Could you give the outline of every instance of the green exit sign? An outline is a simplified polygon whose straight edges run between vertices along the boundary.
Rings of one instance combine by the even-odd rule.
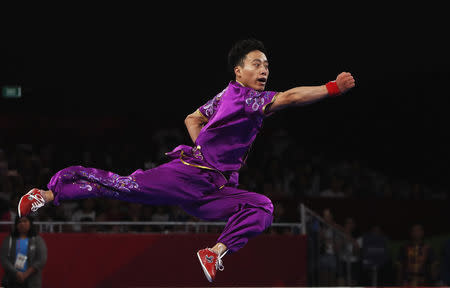
[[[21,98],[22,96],[22,90],[20,86],[3,86],[2,89],[2,96],[5,98]]]

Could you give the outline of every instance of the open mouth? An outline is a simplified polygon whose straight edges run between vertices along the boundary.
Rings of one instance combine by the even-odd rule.
[[[266,78],[258,78],[257,81],[262,84],[265,84],[267,80]]]

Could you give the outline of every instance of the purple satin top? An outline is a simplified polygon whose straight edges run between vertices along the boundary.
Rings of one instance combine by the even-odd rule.
[[[251,88],[242,86],[241,84],[235,81],[231,81],[225,89],[198,109],[209,121],[202,129],[193,147],[182,145],[178,146],[171,152],[166,154],[170,157],[178,157],[183,150],[183,155],[191,158],[189,163],[210,167],[225,173],[234,174],[240,169],[246,158],[247,153],[262,126],[263,119],[268,116],[264,112],[265,107],[274,101],[278,92],[268,91],[259,92]]]

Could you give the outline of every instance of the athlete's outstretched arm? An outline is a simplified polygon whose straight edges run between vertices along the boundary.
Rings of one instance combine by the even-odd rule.
[[[315,86],[305,86],[293,88],[279,94],[271,105],[267,107],[265,113],[273,112],[278,111],[287,107],[294,106],[300,106],[309,104],[317,101],[334,94],[342,94],[346,92],[355,86],[355,81],[353,77],[350,73],[346,72],[341,72],[337,77],[335,81],[335,86],[333,82],[329,84],[327,89],[327,85]],[[330,93],[330,88],[331,90],[331,94]]]
[[[203,126],[208,122],[208,118],[207,118],[197,109],[196,111],[188,115],[185,119],[185,124],[187,128],[189,134],[194,144]]]

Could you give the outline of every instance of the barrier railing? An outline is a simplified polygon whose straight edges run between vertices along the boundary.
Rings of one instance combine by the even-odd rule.
[[[184,227],[184,232],[194,232],[198,233],[203,232],[209,232],[209,227],[225,226],[228,222],[214,222],[172,221],[99,221],[97,222],[91,221],[35,221],[34,224],[38,226],[39,232],[64,232],[64,227],[83,226],[89,227],[90,226],[98,227],[105,226],[133,227],[137,226],[170,227],[179,226]],[[271,227],[280,228],[289,228],[291,233],[297,234],[302,228],[302,223],[272,223]],[[14,221],[0,221],[0,227],[14,224]],[[170,229],[162,229],[163,232],[170,233]],[[126,232],[128,229],[118,230],[117,232]],[[183,230],[178,230],[175,232],[183,232]]]

